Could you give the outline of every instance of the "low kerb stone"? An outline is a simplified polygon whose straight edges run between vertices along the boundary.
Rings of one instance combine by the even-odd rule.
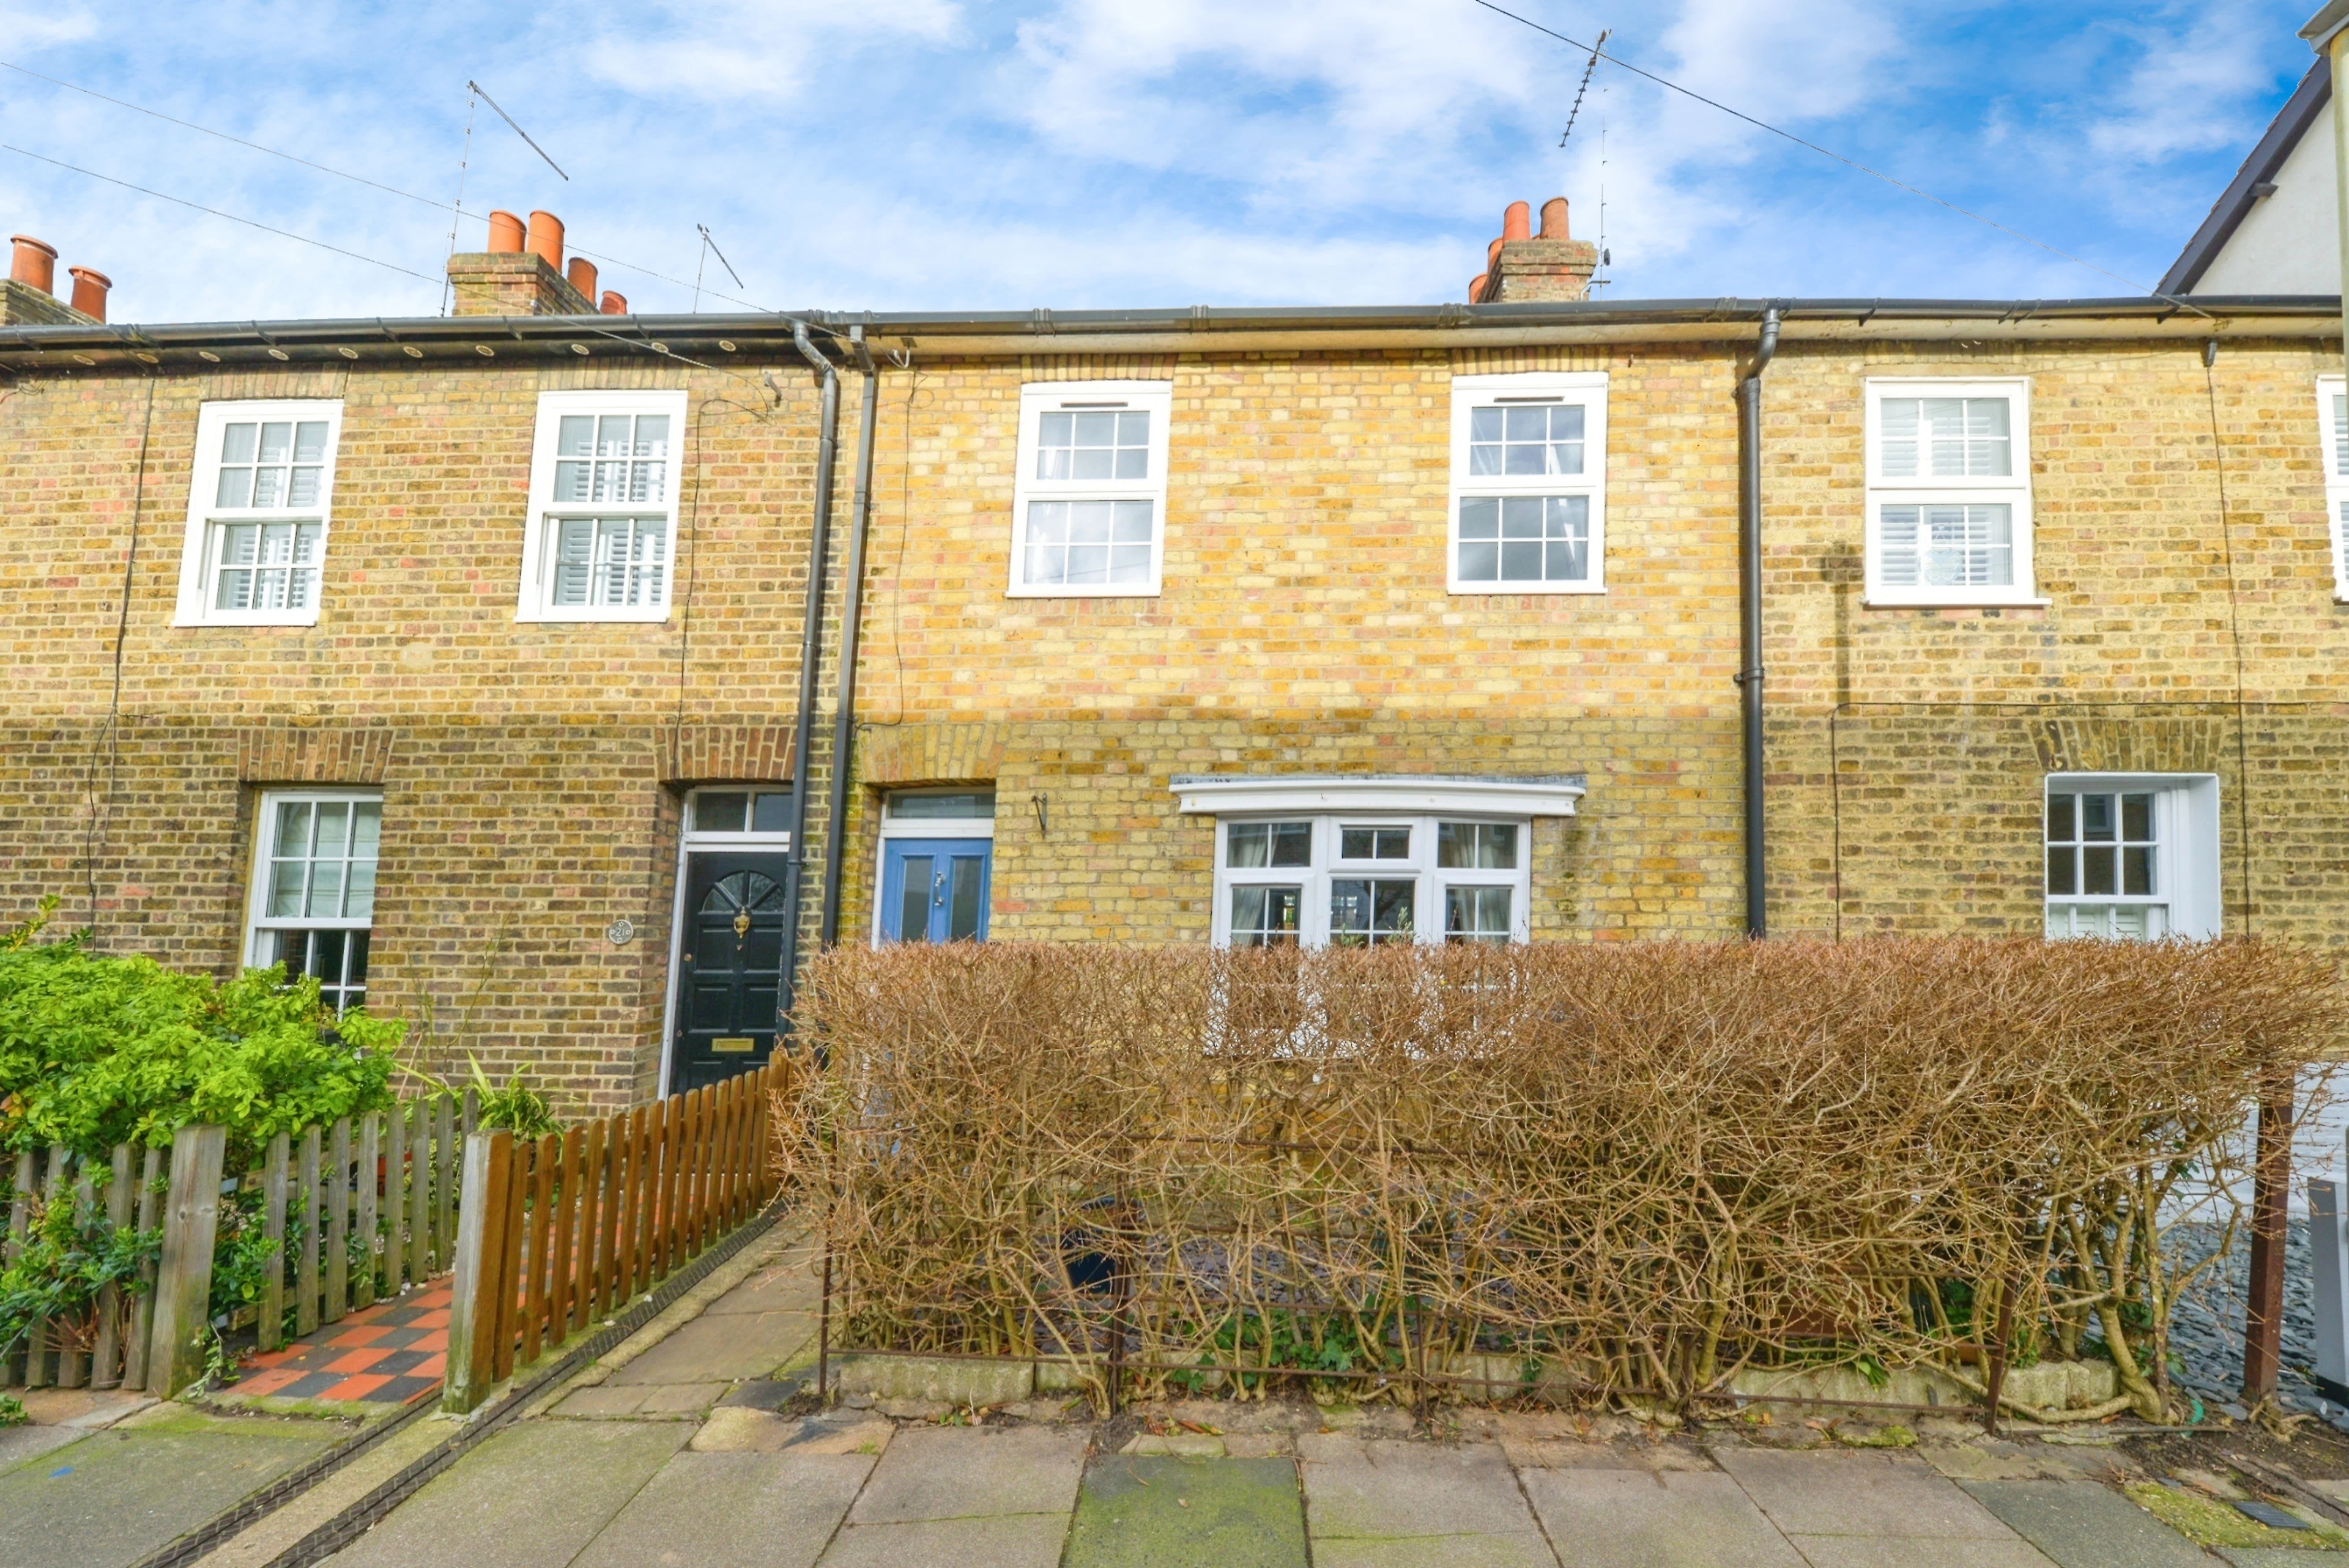
[[[940,1400],[956,1407],[992,1407],[1025,1400],[1033,1391],[1034,1364],[1024,1360],[985,1360],[885,1357],[849,1357],[836,1363],[837,1387],[843,1393],[863,1394],[874,1398]]]

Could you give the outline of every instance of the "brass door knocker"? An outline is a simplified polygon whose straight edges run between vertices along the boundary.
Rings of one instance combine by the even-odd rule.
[[[739,941],[746,938],[751,925],[751,918],[747,910],[738,911],[733,922],[733,928]]]

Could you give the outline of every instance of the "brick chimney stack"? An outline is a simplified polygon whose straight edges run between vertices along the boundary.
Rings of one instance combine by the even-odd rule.
[[[1532,232],[1529,205],[1523,201],[1510,203],[1505,213],[1502,235],[1488,247],[1486,270],[1471,283],[1469,304],[1572,301],[1585,299],[1598,260],[1596,245],[1569,237],[1568,202],[1564,197],[1555,197],[1543,204],[1539,234]]]
[[[456,315],[582,315],[597,314],[593,294],[596,273],[593,264],[574,257],[568,278],[564,272],[564,225],[550,211],[533,211],[527,224],[513,213],[500,211],[490,213],[487,251],[452,254],[447,264]]]

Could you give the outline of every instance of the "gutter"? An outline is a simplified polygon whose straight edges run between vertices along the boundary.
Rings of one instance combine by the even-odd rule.
[[[852,505],[851,533],[842,623],[827,820],[826,858],[820,942],[824,948],[837,944],[844,860],[843,843],[851,779],[854,722],[854,698],[860,635],[865,547],[871,505],[878,385],[877,369],[860,325],[852,327],[849,341],[863,377],[858,451]]]
[[[1087,352],[1093,345],[1193,350],[1207,336],[1273,339],[1326,347],[1367,343],[1485,346],[1513,343],[1608,341],[1744,342],[1775,307],[1786,339],[1888,340],[1920,337],[2033,341],[2083,336],[2333,335],[2340,332],[2338,295],[2209,295],[2185,304],[2146,296],[2050,300],[1820,299],[1604,300],[1475,305],[1321,306],[895,314],[823,312],[677,315],[371,318],[210,324],[0,326],[0,367],[17,374],[134,365],[200,372],[228,366],[522,358],[691,354],[719,365],[790,351],[807,326],[842,334],[861,324],[869,342],[884,337],[965,353]]]
[[[1776,351],[1780,336],[1779,312],[1765,310],[1754,358],[1737,390],[1740,462],[1740,582],[1741,658],[1735,681],[1740,689],[1743,731],[1744,882],[1747,936],[1756,941],[1766,937],[1766,843],[1761,542],[1761,379]]]
[[[785,893],[786,910],[781,957],[778,1034],[789,1031],[795,994],[803,893],[809,769],[819,675],[820,647],[838,417],[838,377],[833,363],[814,346],[805,322],[793,331],[794,346],[819,372],[822,384],[813,511],[804,605],[800,696],[794,727],[793,774],[790,799],[791,824]]]

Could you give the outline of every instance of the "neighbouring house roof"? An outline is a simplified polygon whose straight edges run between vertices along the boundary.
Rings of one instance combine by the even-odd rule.
[[[2157,287],[2164,294],[2191,294],[2257,206],[2274,194],[2276,177],[2331,102],[2333,83],[2329,59],[2320,55]]]

